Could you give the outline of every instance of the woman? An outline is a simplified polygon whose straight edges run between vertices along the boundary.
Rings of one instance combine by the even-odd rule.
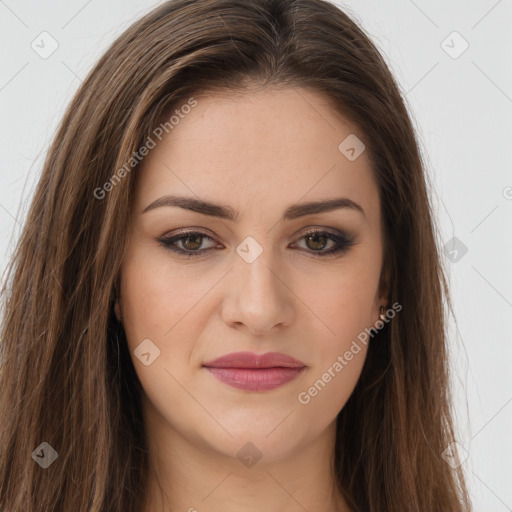
[[[4,315],[1,350],[0,509],[8,511],[144,511],[196,510],[365,511],[470,511],[470,504],[460,464],[448,464],[444,455],[454,438],[450,408],[443,300],[448,294],[436,244],[436,230],[429,204],[425,174],[413,128],[396,83],[380,54],[362,30],[333,4],[318,0],[258,0],[253,2],[179,0],[163,3],[120,36],[91,72],[72,101],[50,149],[4,289]]]

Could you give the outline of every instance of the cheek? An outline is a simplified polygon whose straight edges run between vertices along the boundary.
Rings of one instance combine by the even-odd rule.
[[[197,270],[185,269],[176,264],[165,261],[152,251],[145,252],[140,251],[124,260],[122,271],[121,299],[123,306],[123,324],[131,357],[138,377],[146,394],[157,409],[169,413],[169,401],[171,396],[173,405],[184,407],[191,407],[180,383],[186,383],[187,389],[193,390],[196,383],[192,380],[197,370],[197,365],[193,358],[199,339],[212,315],[211,289],[218,279],[204,273],[198,274]],[[150,356],[139,358],[138,355],[150,352]],[[195,411],[200,415],[201,411]]]
[[[200,310],[197,306],[200,301],[208,292],[207,280],[196,278],[188,273],[183,271],[177,266],[161,265],[151,256],[140,255],[135,259],[128,259],[123,266],[122,292],[123,314],[123,322],[130,345],[145,338],[154,339],[156,343],[162,344],[175,335],[182,323],[187,323],[188,319],[193,318],[197,321],[197,315]]]
[[[324,292],[311,298],[314,309],[322,321],[314,322],[318,327],[311,334],[315,341],[314,362],[296,397],[301,417],[310,419],[310,429],[314,430],[316,422],[321,418],[322,425],[332,421],[344,406],[352,393],[359,379],[367,354],[369,338],[365,336],[365,329],[371,327],[373,319],[371,314],[375,291],[375,282],[367,275],[350,274],[331,280],[329,286],[324,288]]]
[[[308,426],[308,430],[312,436],[316,435],[322,427],[334,421],[336,417],[346,404],[358,381],[363,367],[368,347],[363,344],[349,344],[341,350],[335,350],[326,358],[326,362],[315,369],[298,392],[296,398],[297,418],[301,418],[301,422]]]
[[[197,306],[208,290],[203,279],[196,279],[165,264],[159,265],[153,253],[145,253],[141,251],[124,260],[122,271],[121,297],[123,308],[123,324],[131,357],[137,374],[145,393],[157,411],[169,411],[169,401],[172,396],[173,406],[187,407],[187,395],[178,383],[187,379],[190,372],[190,354],[202,327],[199,318],[201,308]]]
[[[307,291],[305,287],[300,293],[307,298],[306,302],[308,307],[315,313],[318,318],[314,323],[318,332],[322,331],[326,335],[319,339],[324,339],[326,348],[329,352],[342,349],[364,329],[371,326],[375,320],[375,304],[378,287],[379,268],[364,265],[364,261],[347,267],[346,270],[333,273],[322,277],[316,276],[317,288],[312,294],[310,284]]]
[[[364,364],[368,348],[368,343],[372,342],[365,331],[373,325],[374,303],[378,282],[379,268],[366,265],[361,262],[346,272],[333,273],[332,278],[317,281],[324,284],[315,294],[308,293],[308,304],[319,319],[314,321],[315,331],[311,333],[315,340],[314,362],[307,380],[297,396],[297,400],[306,418],[325,417],[326,413],[330,415],[328,419],[333,419],[346,403],[358,381]]]

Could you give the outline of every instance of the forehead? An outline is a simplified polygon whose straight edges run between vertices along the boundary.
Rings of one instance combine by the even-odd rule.
[[[266,88],[258,91],[248,91],[244,94],[214,93],[194,96],[195,107],[181,109],[179,104],[175,106],[172,128],[168,126],[161,139],[143,160],[136,196],[137,209],[141,211],[147,203],[166,193],[181,193],[231,205],[243,214],[244,205],[262,208],[297,202],[302,199],[308,201],[343,195],[361,204],[368,213],[378,214],[378,192],[367,153],[363,153],[352,162],[340,151],[339,146],[347,137],[355,135],[362,140],[365,135],[337,112],[327,98],[309,90],[293,88]]]

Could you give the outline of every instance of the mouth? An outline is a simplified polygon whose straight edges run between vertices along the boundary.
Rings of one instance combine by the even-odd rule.
[[[235,388],[250,391],[267,391],[282,386],[298,377],[307,368],[304,363],[285,354],[275,353],[258,354],[249,352],[239,352],[226,355],[202,365],[220,381]]]
[[[206,367],[206,369],[222,382],[236,388],[251,391],[265,391],[274,389],[283,385],[299,376],[299,375],[305,368],[289,368],[279,367],[255,369],[233,368],[216,368]]]

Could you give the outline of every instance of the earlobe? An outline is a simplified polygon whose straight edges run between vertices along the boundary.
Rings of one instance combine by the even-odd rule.
[[[389,266],[384,269],[381,275],[379,286],[379,297],[380,301],[387,303],[389,302],[390,290],[391,286],[390,285],[390,281],[391,279]]]
[[[118,322],[121,322],[121,314],[120,307],[118,302],[116,302],[114,306],[114,311],[116,318]]]
[[[379,302],[381,302],[380,310],[379,315],[380,320],[386,321],[387,317],[386,318],[385,310],[389,303],[390,287],[390,272],[388,266],[383,272],[380,279],[379,286]]]

